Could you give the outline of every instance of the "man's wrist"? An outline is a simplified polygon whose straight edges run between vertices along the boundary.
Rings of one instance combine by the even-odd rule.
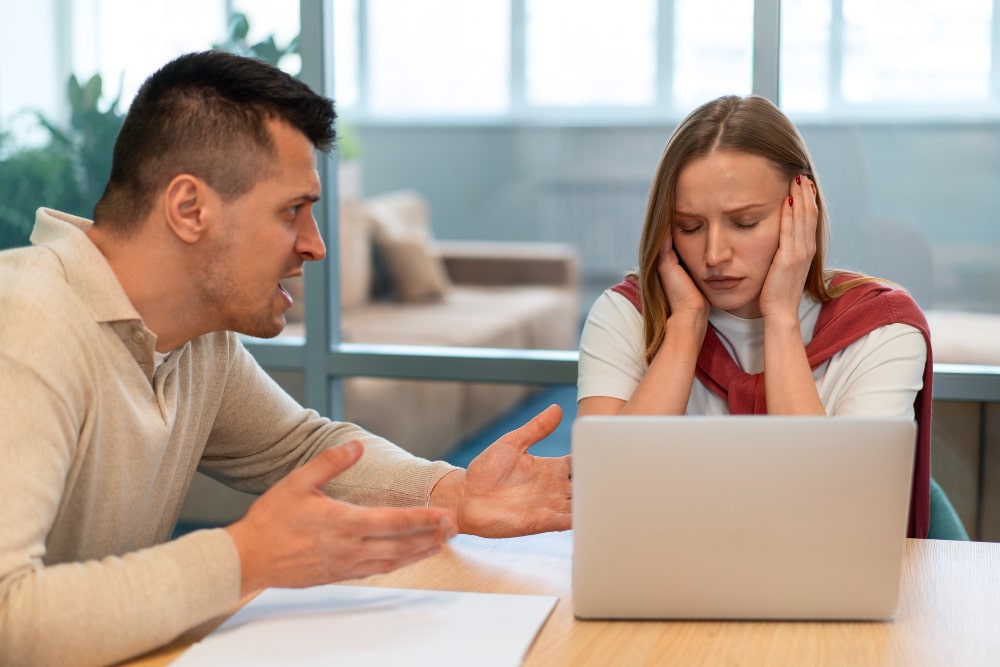
[[[258,569],[252,550],[252,544],[243,531],[244,525],[238,521],[223,528],[228,532],[236,548],[240,563],[240,598],[244,597],[253,592],[263,589],[266,585],[262,583],[261,574]]]
[[[449,472],[439,479],[432,488],[427,505],[434,507],[439,507],[451,510],[455,515],[458,522],[458,532],[463,532],[461,508],[464,502],[465,488],[464,484],[466,471],[460,468]]]

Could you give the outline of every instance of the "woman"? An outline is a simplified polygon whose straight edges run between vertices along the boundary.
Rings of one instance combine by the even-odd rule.
[[[926,537],[929,516],[931,359],[927,321],[906,291],[877,279],[824,268],[824,249],[828,223],[821,189],[802,137],[784,114],[765,98],[726,96],[702,105],[681,122],[666,145],[651,189],[640,247],[638,272],[602,294],[591,309],[581,337],[578,390],[578,415],[680,414],[762,414],[907,417],[918,421],[918,441],[908,535]]]

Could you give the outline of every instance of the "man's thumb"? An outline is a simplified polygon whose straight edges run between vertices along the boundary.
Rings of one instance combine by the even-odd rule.
[[[289,483],[302,487],[309,490],[321,487],[355,463],[363,453],[363,444],[357,440],[353,440],[344,444],[328,448],[319,454],[286,477]]]

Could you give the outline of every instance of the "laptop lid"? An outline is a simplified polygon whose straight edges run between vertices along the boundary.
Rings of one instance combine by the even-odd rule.
[[[572,434],[574,554],[573,561],[573,602],[575,615],[582,618],[785,619],[887,619],[895,613],[907,523],[916,435],[916,423],[898,418],[731,416],[707,417],[590,417],[576,419]]]

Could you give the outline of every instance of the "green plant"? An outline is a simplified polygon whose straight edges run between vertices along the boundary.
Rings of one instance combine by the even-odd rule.
[[[12,140],[8,134],[1,134],[0,146],[9,156],[0,162],[0,249],[26,245],[32,228],[34,208],[47,196],[65,200],[74,197],[75,193],[66,192],[72,182],[72,164],[68,157],[58,152],[39,148],[13,150],[9,153]]]
[[[277,67],[286,56],[298,54],[299,37],[294,37],[285,47],[279,47],[272,34],[259,42],[252,44],[248,41],[248,37],[250,29],[249,21],[244,13],[236,12],[232,17],[229,24],[225,41],[212,45],[213,49],[226,51],[240,55],[257,58]]]
[[[89,217],[110,173],[112,149],[124,116],[117,109],[120,95],[108,104],[102,104],[103,82],[98,74],[81,84],[74,74],[67,81],[66,92],[70,110],[69,125],[65,128],[36,111],[35,119],[48,133],[48,141],[40,147],[18,147],[9,133],[0,134],[0,155],[6,156],[0,162],[0,249],[27,244],[37,207],[44,205],[77,215]]]
[[[74,159],[78,183],[90,209],[99,197],[110,175],[113,147],[125,116],[117,110],[121,95],[121,79],[119,83],[119,93],[108,105],[106,109],[100,109],[103,95],[103,83],[100,75],[94,75],[82,86],[75,75],[71,75],[67,87],[67,96],[71,111],[68,131],[58,127],[40,114],[39,121],[50,133],[54,142],[66,148]]]

